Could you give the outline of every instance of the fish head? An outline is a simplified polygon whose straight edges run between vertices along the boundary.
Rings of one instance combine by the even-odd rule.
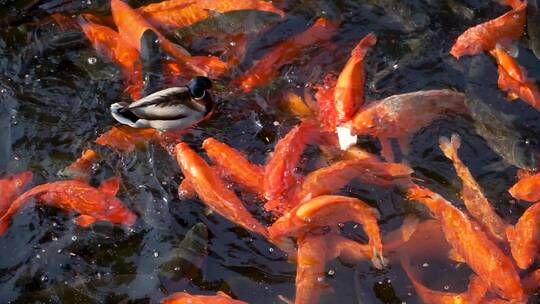
[[[528,139],[522,139],[515,142],[513,146],[511,151],[513,160],[516,166],[520,168],[534,171],[538,170],[538,161],[537,157],[539,156],[535,153],[534,148],[535,145],[533,141]]]
[[[30,182],[33,176],[32,172],[28,171],[27,171],[16,174],[12,177],[13,183],[14,181],[15,186],[18,190],[22,190],[23,187]]]
[[[378,117],[376,112],[367,110],[364,110],[357,113],[354,117],[352,123],[354,134],[374,135],[375,130],[378,125]]]
[[[197,76],[188,82],[187,86],[189,90],[191,96],[195,99],[203,99],[205,96],[205,92],[212,87],[212,83],[209,78],[202,76]]]
[[[124,205],[120,200],[114,197],[107,198],[108,207],[103,216],[103,218],[115,224],[122,224],[127,226],[131,226],[136,222],[137,216]]]

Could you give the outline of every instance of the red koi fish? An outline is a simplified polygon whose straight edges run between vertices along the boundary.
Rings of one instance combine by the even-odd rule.
[[[498,83],[499,88],[503,91],[509,92],[509,96],[514,99],[518,97],[522,99],[537,110],[540,111],[540,92],[534,82],[534,81],[527,78],[525,69],[518,64],[515,59],[503,50],[499,48],[495,48],[489,52],[496,58],[498,65],[498,70],[499,74]]]
[[[73,211],[80,214],[75,220],[77,224],[83,227],[87,227],[97,221],[106,221],[116,224],[120,224],[132,226],[138,217],[124,206],[122,202],[115,197],[119,187],[119,179],[114,177],[105,181],[97,188],[92,187],[85,182],[78,180],[72,180],[60,181],[39,185],[27,191],[16,199],[5,214],[0,219],[0,235],[4,234],[7,229],[12,217],[29,199],[34,198],[39,202],[55,207],[70,211]]]
[[[295,127],[284,137],[276,144],[273,155],[268,162],[265,168],[264,181],[264,192],[266,200],[277,200],[286,197],[288,191],[293,187],[297,180],[294,174],[296,168],[299,160],[307,144],[312,143],[319,138],[319,131],[316,125],[306,122]]]
[[[277,14],[282,17],[286,14],[280,9],[276,7],[270,2],[255,0],[186,0],[169,0],[147,5],[137,10],[156,27],[166,30],[171,30],[189,26],[212,16],[212,12],[224,13],[243,10],[252,10],[263,11]]]
[[[308,47],[329,40],[337,30],[337,25],[324,18],[319,18],[309,29],[286,40],[274,47],[266,54],[242,76],[232,82],[236,84],[245,92],[249,92],[255,87],[261,86],[267,83],[276,77],[281,67],[292,62]]]
[[[462,55],[474,55],[489,50],[494,49],[497,43],[507,40],[515,40],[523,35],[526,19],[526,3],[524,2],[519,7],[515,8],[501,16],[497,18],[478,25],[468,29],[458,37],[451,49],[450,54],[459,59]]]
[[[428,207],[441,224],[446,240],[452,247],[463,259],[472,270],[488,285],[489,289],[505,299],[518,300],[522,300],[524,296],[519,277],[511,259],[505,255],[501,249],[491,240],[478,224],[471,220],[463,213],[442,197],[428,189],[413,184],[407,191],[407,195],[409,199],[418,201]]]
[[[536,203],[527,209],[519,219],[514,227],[508,227],[506,232],[511,249],[512,255],[518,267],[522,269],[527,269],[534,261],[539,252],[540,246],[540,203]]]
[[[522,178],[514,185],[509,189],[509,192],[514,198],[530,202],[540,201],[540,173],[536,173],[538,174],[529,175]]]
[[[224,173],[232,178],[232,180],[254,193],[262,196],[264,192],[264,167],[252,163],[243,155],[238,151],[227,145],[212,138],[207,138],[203,143],[203,147],[212,161],[217,164]]]
[[[322,288],[324,286],[320,279],[325,277],[325,267],[327,246],[325,235],[312,235],[306,234],[298,238],[298,255],[296,281],[296,289],[295,304],[318,304]]]
[[[153,129],[140,129],[132,128],[128,126],[120,125],[112,128],[108,131],[99,136],[96,140],[96,144],[106,146],[110,148],[115,152],[128,153],[133,151],[137,148],[144,148],[149,141],[159,139],[159,134],[157,130]]]
[[[139,52],[121,39],[119,33],[106,26],[101,25],[88,21],[81,17],[79,17],[77,22],[98,53],[103,56],[116,63],[120,66],[122,72],[123,78],[126,82],[126,87],[133,91],[138,93],[144,85],[142,77],[142,66],[139,61]]]
[[[247,304],[246,302],[235,300],[226,294],[222,292],[217,292],[216,296],[195,295],[191,295],[187,293],[183,292],[178,292],[171,295],[165,299],[161,301],[161,304]]]
[[[210,208],[219,214],[250,231],[261,234],[263,236],[267,236],[267,231],[245,208],[243,204],[233,191],[226,186],[216,172],[194,151],[185,143],[178,143],[175,148],[176,159],[183,173],[201,200]]]
[[[90,179],[92,168],[100,159],[100,158],[94,150],[88,149],[83,151],[82,156],[66,168],[62,170],[62,174],[63,174],[72,178],[77,178],[81,179],[86,180]]]
[[[227,65],[216,57],[210,56],[192,56],[184,49],[168,40],[155,29],[150,23],[146,21],[142,15],[121,0],[111,0],[111,7],[113,18],[117,26],[122,39],[138,50],[140,49],[140,38],[147,29],[153,30],[158,35],[161,47],[178,61],[178,63],[186,67],[188,70],[200,75],[216,78],[227,70]]]
[[[350,58],[345,65],[338,78],[334,91],[334,97],[338,124],[340,124],[350,120],[357,111],[359,107],[363,105],[364,101],[364,83],[365,79],[363,67],[363,60],[368,50],[376,43],[377,39],[373,33],[368,33],[358,44],[353,50]]]
[[[458,134],[453,134],[450,140],[442,136],[439,140],[439,145],[445,156],[452,161],[456,171],[459,177],[462,181],[462,187],[461,196],[467,209],[474,218],[481,224],[482,224],[495,240],[504,243],[506,242],[506,234],[505,230],[508,225],[497,214],[483,193],[481,188],[465,165],[460,159],[458,155],[458,150],[461,144],[461,140]]]
[[[432,90],[428,91],[421,91],[391,96],[382,100],[373,102],[367,105],[354,116],[351,122],[353,133],[371,135],[379,138],[382,148],[381,152],[387,161],[393,161],[393,157],[392,148],[389,141],[390,138],[396,138],[400,145],[402,151],[405,155],[408,150],[410,141],[415,132],[436,120],[444,118],[448,115],[463,114],[467,113],[467,109],[465,105],[465,95],[461,93],[449,90]]]
[[[32,172],[28,171],[15,174],[0,179],[0,189],[2,189],[0,196],[0,216],[4,215],[4,213],[8,210],[10,206],[17,197],[22,193],[24,188],[31,180],[33,176]]]
[[[268,230],[272,239],[278,240],[284,237],[297,236],[310,230],[315,228],[329,226],[335,228],[338,223],[343,223],[349,221],[355,221],[362,225],[365,232],[369,237],[370,256],[375,267],[380,268],[386,263],[383,257],[383,250],[379,227],[377,223],[378,212],[374,209],[359,199],[341,196],[324,195],[315,198],[298,206],[285,215],[279,218]]]
[[[356,178],[365,183],[387,186],[394,184],[391,179],[408,178],[413,171],[411,168],[405,165],[396,163],[390,163],[356,160],[343,160],[335,163],[327,167],[322,168],[312,172],[307,175],[299,186],[297,190],[291,205],[293,207],[304,202],[321,195],[331,194],[339,190],[348,184],[351,180]]]

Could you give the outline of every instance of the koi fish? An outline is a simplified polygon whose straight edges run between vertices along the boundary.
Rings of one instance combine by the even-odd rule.
[[[537,290],[540,286],[540,269],[536,269],[522,279],[522,283],[525,290],[527,292],[531,294],[537,291]]]
[[[147,96],[158,91],[162,88],[165,75],[165,66],[163,61],[164,54],[163,54],[160,46],[158,34],[149,29],[142,33],[140,44],[140,57],[142,64],[142,76],[144,85],[141,91],[141,97]]]
[[[439,138],[439,145],[445,156],[452,161],[455,169],[459,177],[462,181],[462,187],[461,196],[469,213],[481,224],[482,224],[493,238],[502,243],[506,242],[506,235],[505,230],[508,225],[497,214],[485,196],[480,186],[476,181],[468,169],[458,156],[458,150],[461,144],[461,140],[458,134],[452,134],[451,139],[444,137]]]
[[[120,224],[132,226],[138,217],[123,205],[115,196],[119,188],[119,182],[118,178],[114,177],[105,181],[97,188],[92,187],[85,182],[74,180],[59,181],[40,185],[33,188],[27,191],[17,198],[6,212],[0,219],[0,235],[4,234],[7,229],[12,217],[29,199],[34,198],[39,202],[62,209],[75,212],[81,214],[73,221],[77,224],[83,227],[87,227],[97,221],[108,221],[114,224]]]
[[[159,135],[158,131],[154,129],[142,129],[132,128],[128,126],[121,125],[113,127],[108,131],[99,136],[95,141],[98,145],[107,146],[116,152],[129,153],[136,149],[139,149],[145,146],[149,141],[158,139]]]
[[[517,113],[513,114],[504,107],[509,106],[499,90],[493,86],[485,85],[496,73],[493,65],[487,56],[479,55],[471,58],[467,73],[466,96],[465,103],[474,121],[475,130],[486,142],[488,146],[510,164],[522,169],[531,170],[536,170],[537,162],[534,148],[528,138],[535,138],[536,134],[526,125],[520,127],[518,119],[522,118],[527,114],[523,113],[519,118]],[[537,112],[533,111],[535,115],[531,116],[535,120],[537,116]]]
[[[248,304],[242,301],[232,299],[231,297],[222,292],[217,292],[216,296],[193,295],[183,292],[178,292],[171,295],[165,299],[161,301],[161,304]]]
[[[149,29],[156,33],[159,38],[160,44],[164,51],[168,53],[176,59],[178,63],[184,66],[189,70],[197,74],[210,77],[215,78],[224,73],[227,69],[227,65],[216,57],[210,56],[192,56],[184,49],[168,40],[155,29],[150,23],[146,21],[142,15],[121,0],[111,0],[111,7],[113,18],[117,26],[122,39],[138,50],[140,50],[140,39],[144,32]]]
[[[212,12],[224,13],[243,10],[254,10],[278,14],[281,18],[286,14],[280,9],[276,7],[270,2],[255,0],[200,0],[196,1],[192,0],[169,0],[151,4],[140,8],[137,10],[155,26],[164,30],[171,30],[189,26],[212,16]]]
[[[520,180],[509,189],[509,192],[514,198],[530,202],[540,201],[540,173],[535,174],[521,178]]]
[[[207,138],[203,143],[203,147],[210,159],[222,169],[224,173],[232,178],[232,180],[252,192],[262,196],[264,192],[264,167],[252,163],[243,155],[238,151],[227,145],[212,138]]]
[[[499,48],[496,48],[490,51],[490,52],[496,59],[499,66],[498,69],[499,74],[498,85],[502,91],[510,91],[509,95],[512,96],[519,97],[540,112],[540,92],[534,82],[534,81],[527,78],[525,70],[507,53],[503,50]]]
[[[511,259],[505,255],[501,249],[491,240],[478,224],[471,220],[463,213],[440,195],[428,189],[414,184],[407,189],[407,198],[418,201],[428,207],[433,215],[437,218],[441,225],[444,234],[447,241],[452,247],[464,260],[471,269],[488,285],[489,289],[503,298],[513,300],[522,300],[524,296],[519,277]]]
[[[449,90],[428,90],[391,96],[382,100],[373,102],[367,105],[355,115],[351,121],[352,130],[354,134],[362,134],[375,136],[379,138],[382,148],[381,152],[387,161],[391,161],[394,159],[391,145],[389,141],[390,138],[397,138],[403,153],[406,154],[409,148],[409,144],[414,133],[436,120],[441,119],[450,115],[463,114],[467,113],[467,109],[465,105],[465,95],[461,93]]]
[[[394,184],[392,179],[407,179],[413,171],[410,167],[402,164],[356,160],[344,160],[309,173],[303,180],[296,191],[296,194],[290,205],[293,207],[304,202],[321,195],[331,194],[346,186],[351,180],[356,178],[365,183],[387,186]]]
[[[208,240],[208,230],[205,224],[201,223],[197,223],[187,232],[182,241],[169,252],[165,261],[159,265],[159,273],[158,275],[162,281],[165,280],[177,282],[183,279],[192,279],[200,269],[204,258],[207,254]]]
[[[529,37],[530,47],[537,58],[540,58],[540,0],[527,0],[527,33]]]
[[[285,137],[279,140],[274,149],[274,153],[267,163],[264,175],[264,195],[266,199],[270,201],[277,200],[286,196],[291,187],[296,183],[297,179],[294,175],[298,162],[307,144],[312,143],[319,137],[319,130],[315,124],[306,122],[299,125],[290,130]]]
[[[327,246],[325,236],[323,235],[312,235],[306,234],[298,238],[298,256],[296,280],[296,289],[295,304],[318,304],[323,285],[320,279],[324,277],[325,273],[325,266]]]
[[[537,228],[540,224],[540,203],[536,203],[528,208],[519,219],[514,227],[508,227],[506,231],[512,254],[513,257],[518,267],[522,269],[527,269],[534,261],[540,249],[540,229]]]
[[[140,91],[144,85],[142,77],[142,67],[139,61],[139,54],[138,50],[125,43],[119,33],[106,26],[100,25],[86,20],[82,17],[78,17],[77,22],[98,53],[119,65],[121,69],[123,77],[126,81],[126,87],[134,87],[130,90]]]
[[[359,199],[344,196],[324,195],[315,198],[296,207],[273,223],[268,229],[271,239],[277,240],[291,236],[297,236],[314,228],[329,226],[335,228],[338,223],[343,223],[349,221],[355,221],[362,225],[363,229],[369,237],[370,256],[374,267],[381,269],[386,262],[383,256],[383,248],[377,219],[380,213]]]
[[[451,55],[458,59],[464,55],[475,55],[488,50],[495,48],[496,44],[508,40],[515,40],[522,36],[524,30],[526,19],[526,8],[527,4],[524,1],[520,6],[512,10],[497,18],[478,25],[468,29],[458,37],[450,52]]]
[[[93,166],[101,159],[94,150],[90,149],[83,150],[83,152],[81,157],[67,167],[63,169],[60,173],[62,175],[67,176],[71,178],[77,178],[85,180],[89,180]]]
[[[267,231],[246,209],[243,204],[233,191],[228,188],[214,170],[194,151],[185,143],[178,143],[175,148],[176,159],[185,177],[189,180],[190,184],[196,192],[200,199],[210,208],[219,214],[250,231],[260,234],[267,237]]]
[[[0,216],[3,216],[15,199],[22,193],[25,186],[31,181],[33,174],[29,171],[23,172],[7,176],[1,179],[0,180],[0,189],[2,189],[2,194],[0,194]]]
[[[337,118],[337,123],[340,124],[350,120],[357,111],[364,103],[364,83],[365,79],[363,67],[363,60],[368,50],[376,43],[377,39],[373,33],[370,33],[361,40],[351,52],[351,56],[345,65],[338,78],[334,91],[334,96]]]
[[[274,47],[266,54],[242,76],[233,80],[233,83],[238,85],[245,93],[250,92],[253,88],[264,85],[276,77],[281,67],[292,62],[308,47],[329,40],[337,30],[337,25],[324,18],[319,18],[310,28],[303,32],[285,40]]]

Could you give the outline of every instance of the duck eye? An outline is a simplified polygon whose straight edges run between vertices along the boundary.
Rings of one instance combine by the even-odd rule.
[[[190,91],[191,96],[196,99],[201,99],[205,97],[205,90],[210,88],[211,86],[211,82],[208,78],[200,76],[196,77],[189,82],[188,87]]]

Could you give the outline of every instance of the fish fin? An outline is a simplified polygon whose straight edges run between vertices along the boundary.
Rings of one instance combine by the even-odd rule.
[[[402,160],[404,158],[402,157],[409,154],[410,148],[411,136],[409,135],[404,135],[397,138],[396,139],[400,149],[401,155]]]
[[[288,304],[293,304],[295,303],[291,300],[282,295],[278,295],[278,299],[282,301],[283,303]]]
[[[1,219],[0,222],[0,236],[4,235],[7,230],[9,227],[10,221],[5,219]]]
[[[380,138],[381,149],[381,153],[384,158],[387,162],[394,162],[395,160],[395,156],[393,151],[391,142],[390,142],[389,138]]]
[[[510,165],[507,161],[503,160],[502,160],[490,164],[483,167],[483,169],[489,172],[493,171],[496,172],[500,172],[506,170]]]
[[[221,291],[217,291],[216,295],[219,296],[225,297],[230,299],[231,297],[227,294]]]
[[[87,227],[94,223],[96,220],[97,219],[93,217],[88,215],[80,215],[74,219],[74,222],[78,225],[82,227]]]
[[[365,57],[365,55],[369,49],[369,47],[372,47],[377,41],[376,35],[375,34],[371,32],[371,33],[367,34],[355,47],[351,52],[351,57],[361,58]]]
[[[513,226],[508,226],[506,229],[506,236],[509,243],[512,244],[514,242],[515,236],[515,230]]]
[[[451,139],[449,139],[446,137],[440,137],[439,140],[439,146],[443,153],[448,159],[453,160],[457,159],[457,151],[461,144],[461,140],[458,134],[452,134]]]
[[[466,262],[462,255],[457,252],[453,247],[448,253],[448,258],[453,261],[461,263],[465,263]]]
[[[119,190],[120,182],[118,177],[112,177],[102,182],[98,188],[101,191],[105,193],[110,195],[115,196]]]

